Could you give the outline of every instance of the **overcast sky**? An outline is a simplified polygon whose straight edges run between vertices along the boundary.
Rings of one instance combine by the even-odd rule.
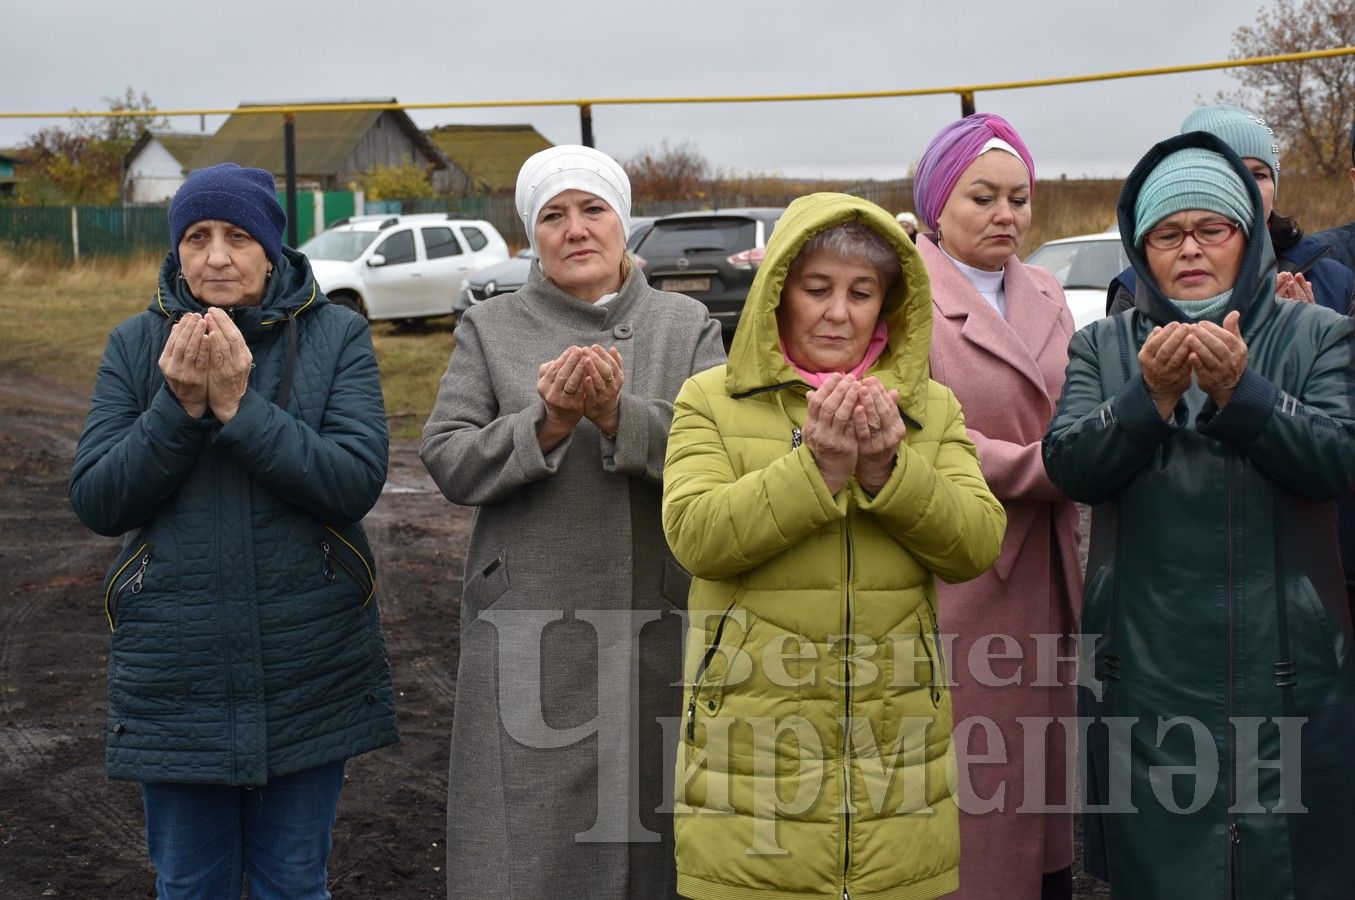
[[[411,0],[359,3],[348,0],[241,0],[212,4],[47,0],[9,5],[0,28],[0,111],[101,109],[127,86],[146,92],[160,108],[222,108],[248,101],[394,97],[403,102],[657,96],[702,96],[904,89],[1054,77],[1223,60],[1229,55],[1232,33],[1266,4],[1258,0],[1142,0],[1114,4],[1076,0],[672,0],[576,0],[568,3],[543,0]],[[938,129],[960,115],[957,96],[800,103],[596,107],[593,123],[598,147],[623,159],[648,146],[689,141],[716,167],[797,176],[894,178],[905,174]],[[1057,87],[979,93],[977,108],[1006,115],[1030,145],[1040,177],[1123,176],[1151,143],[1174,132],[1189,109],[1237,86],[1225,70]],[[411,113],[420,126],[474,122],[528,122],[557,144],[580,141],[577,109],[531,107],[502,110],[436,110]],[[0,146],[12,146],[52,120],[0,119]],[[172,120],[175,130],[197,130],[197,117]]]

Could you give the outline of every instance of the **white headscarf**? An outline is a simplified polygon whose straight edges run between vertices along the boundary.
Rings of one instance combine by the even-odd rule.
[[[546,204],[564,191],[576,189],[595,195],[610,206],[621,221],[623,240],[630,230],[631,186],[624,169],[611,157],[595,149],[579,145],[560,145],[536,153],[523,164],[518,176],[515,195],[515,207],[524,224],[532,249],[536,252],[535,225],[542,209]]]

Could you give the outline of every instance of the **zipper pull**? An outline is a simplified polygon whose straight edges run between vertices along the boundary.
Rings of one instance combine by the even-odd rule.
[[[801,428],[793,427],[791,430],[791,448],[792,452],[803,444]]]
[[[694,741],[695,725],[695,713],[697,700],[695,688],[687,710],[687,735],[689,741]]]
[[[1240,845],[1240,834],[1238,829],[1236,823],[1231,823],[1229,826],[1230,837],[1231,843],[1235,846]]]
[[[327,582],[333,582],[336,576],[331,563],[331,559],[332,553],[331,548],[327,541],[321,540],[320,546],[324,554],[323,563],[323,576]]]
[[[131,582],[131,589],[133,594],[137,594],[142,590],[144,577],[146,571],[152,555],[148,552],[141,557],[140,565]]]

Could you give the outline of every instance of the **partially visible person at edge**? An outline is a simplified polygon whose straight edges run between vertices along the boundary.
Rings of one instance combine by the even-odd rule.
[[[984,482],[959,404],[950,390],[927,377],[932,300],[922,260],[891,214],[866,201],[838,194],[816,194],[793,201],[776,227],[740,318],[728,365],[688,379],[677,399],[665,478],[664,527],[675,554],[694,576],[685,659],[686,703],[677,760],[675,816],[680,894],[700,900],[772,898],[929,898],[952,892],[958,884],[959,834],[952,792],[951,708],[938,650],[935,578],[959,581],[980,575],[997,557],[1006,516]]]
[[[1355,486],[1355,386],[1351,320],[1315,304],[1276,301],[1274,253],[1266,233],[1261,193],[1242,159],[1212,133],[1190,132],[1154,145],[1131,173],[1118,202],[1119,233],[1139,279],[1135,311],[1096,321],[1073,336],[1064,391],[1043,447],[1048,474],[1071,498],[1094,506],[1084,610],[1080,714],[1088,719],[1083,858],[1088,871],[1108,881],[1116,899],[1179,897],[1256,898],[1349,896],[1355,877],[1355,805],[1350,770],[1355,753],[1355,655],[1336,538],[1334,501]]]
[[[1197,130],[1209,132],[1222,140],[1241,157],[1254,178],[1262,199],[1262,211],[1278,261],[1277,296],[1303,302],[1315,302],[1342,314],[1351,314],[1350,296],[1355,287],[1355,274],[1333,258],[1334,252],[1329,245],[1302,234],[1295,221],[1274,212],[1274,199],[1278,191],[1279,171],[1278,146],[1272,131],[1261,119],[1234,106],[1198,108],[1183,121],[1182,132]],[[1355,612],[1355,497],[1347,497],[1338,502],[1338,532],[1349,603]],[[1118,277],[1121,285],[1112,313],[1132,308],[1135,281],[1132,268]],[[1117,284],[1112,282],[1109,293],[1116,296]]]
[[[1355,221],[1311,235],[1313,240],[1331,248],[1330,257],[1355,271]],[[1351,134],[1351,167],[1348,172],[1352,188],[1355,189],[1355,123],[1352,123]]]
[[[609,156],[585,146],[557,146],[528,158],[517,177],[516,206],[538,257],[522,290],[473,308],[458,324],[456,345],[423,435],[421,457],[443,494],[454,503],[476,507],[463,582],[460,649],[449,775],[447,865],[449,896],[454,899],[581,897],[647,900],[676,896],[671,816],[665,797],[665,722],[679,716],[681,619],[690,580],[666,549],[660,525],[661,487],[673,400],[686,377],[724,361],[719,327],[696,300],[651,289],[626,249],[632,191],[624,170]]]
[[[1280,179],[1279,146],[1273,131],[1262,118],[1237,107],[1221,105],[1197,108],[1182,123],[1181,132],[1202,131],[1214,134],[1242,158],[1258,187],[1263,205],[1263,215],[1277,260],[1277,297],[1322,305],[1344,314],[1349,313],[1355,290],[1355,273],[1334,258],[1328,245],[1304,234],[1296,220],[1279,214],[1274,207]],[[1107,294],[1107,315],[1134,307],[1137,278],[1131,266],[1110,282]]]
[[[172,242],[148,310],[120,324],[109,336],[69,483],[69,498],[80,519],[98,534],[123,536],[123,548],[109,569],[100,598],[110,627],[107,768],[110,778],[142,782],[149,851],[160,899],[239,896],[247,883],[250,898],[327,898],[326,869],[346,759],[397,741],[393,696],[380,627],[373,556],[360,522],[379,497],[387,469],[387,427],[377,364],[366,321],[321,294],[305,256],[281,243],[285,220],[270,173],[228,163],[191,173],[174,197],[168,212]]]
[[[1046,476],[1040,445],[1062,388],[1073,323],[1060,283],[1048,271],[1024,264],[1016,257],[1031,222],[1035,164],[1017,132],[1003,118],[981,112],[942,128],[923,154],[914,181],[915,204],[932,236],[919,236],[917,245],[931,280],[935,324],[930,355],[932,377],[951,388],[961,404],[985,480],[1005,508],[1008,522],[1001,555],[993,569],[962,585],[938,585],[941,632],[948,637],[960,767],[961,857],[960,898],[1072,898],[1072,812],[1038,813],[1041,806],[1070,810],[1068,747],[1071,741],[1054,722],[1072,720],[1076,707],[1074,653],[1070,645],[1082,592],[1077,509]],[[986,662],[997,640],[1005,657],[1024,661],[1015,671],[998,673]],[[1036,661],[1062,659],[1056,685]],[[1038,772],[1037,795],[1026,796],[1025,774]],[[1041,730],[1034,743],[1024,731]]]
[[[917,217],[913,212],[904,211],[897,214],[896,219],[910,240],[916,241],[919,225]]]

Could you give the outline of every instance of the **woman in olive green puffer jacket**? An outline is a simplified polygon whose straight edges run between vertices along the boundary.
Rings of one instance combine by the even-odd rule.
[[[679,891],[692,898],[927,898],[953,891],[958,883],[959,835],[949,776],[953,775],[950,703],[937,649],[935,575],[956,582],[980,575],[998,555],[1006,515],[985,484],[958,404],[949,390],[927,378],[932,304],[924,263],[891,215],[871,203],[842,195],[818,194],[795,201],[780,221],[748,299],[727,365],[690,378],[677,398],[665,472],[664,526],[674,553],[694,576],[685,664],[687,687],[677,764],[676,825]],[[878,358],[853,377],[878,380],[898,407],[867,408],[872,438],[886,417],[902,436],[882,482],[858,469],[833,491],[807,421],[809,381],[853,366],[807,366],[796,354],[794,291],[804,274],[800,250],[818,232],[855,221],[886,238],[903,271],[891,283],[882,268],[879,314],[855,329],[876,332]],[[844,333],[843,318],[832,313],[803,327]],[[836,293],[840,283],[807,284],[812,297]],[[860,301],[857,282],[848,283],[843,308]],[[820,391],[826,395],[845,379],[836,375]],[[860,261],[837,259],[849,269]]]

